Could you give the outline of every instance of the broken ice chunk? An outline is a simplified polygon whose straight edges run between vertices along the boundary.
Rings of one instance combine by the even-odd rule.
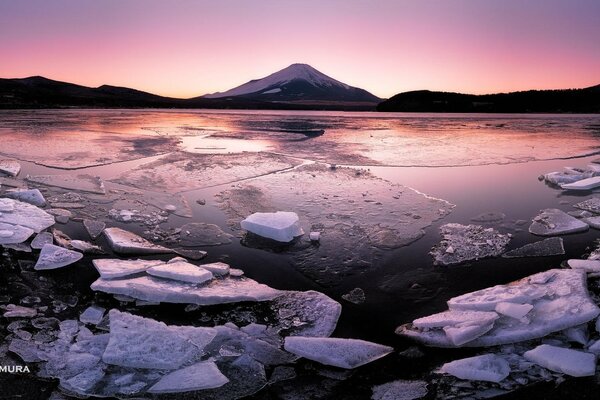
[[[44,244],[37,262],[34,267],[35,270],[42,270],[55,269],[70,265],[80,260],[83,256],[81,253],[50,244]]]
[[[43,207],[46,205],[46,201],[44,197],[41,192],[37,189],[17,189],[5,193],[5,197],[28,203],[39,207]]]
[[[149,393],[177,393],[198,390],[210,389],[219,387],[229,382],[229,379],[222,374],[215,363],[211,361],[204,361],[173,372],[165,376],[148,390]]]
[[[552,236],[580,232],[588,230],[589,226],[585,223],[573,217],[558,209],[544,209],[539,215],[534,218],[532,223],[529,228],[529,232],[536,235],[545,236]]]
[[[90,306],[81,314],[79,318],[81,322],[96,325],[102,320],[105,312],[105,310],[103,307],[95,306]]]
[[[70,248],[81,251],[82,252],[86,254],[105,254],[104,250],[100,247],[86,241],[78,240],[71,240],[70,243]]]
[[[84,219],[83,224],[88,233],[92,239],[95,239],[100,236],[104,230],[106,226],[105,222],[100,221],[96,221],[92,220]]]
[[[480,381],[500,382],[506,378],[509,374],[511,369],[507,361],[500,357],[494,354],[485,354],[483,355],[457,360],[444,364],[440,369],[440,371],[454,376],[460,379]]]
[[[35,317],[37,314],[37,310],[32,308],[20,306],[12,304],[8,304],[5,308],[6,310],[3,315],[3,317],[8,318],[20,318],[24,317],[29,318]]]
[[[569,190],[590,190],[600,186],[600,176],[595,176],[597,177],[592,177],[580,180],[570,183],[565,183],[561,185],[562,189]]]
[[[103,232],[107,239],[112,249],[116,252],[124,254],[150,254],[173,253],[173,250],[154,244],[135,234],[119,228],[111,227],[113,228],[106,228]]]
[[[503,315],[509,316],[509,317],[521,320],[523,318],[534,308],[531,304],[520,304],[508,302],[500,302],[495,306],[495,311]]]
[[[0,173],[13,177],[18,175],[21,169],[21,166],[19,162],[15,160],[6,159],[2,159],[1,161],[0,159]]]
[[[63,224],[65,224],[69,222],[70,218],[72,218],[74,214],[70,211],[65,209],[57,208],[46,209],[47,212],[55,217],[56,222]]]
[[[297,214],[293,212],[288,212],[278,211],[274,213],[255,213],[249,216],[241,222],[241,228],[260,236],[282,242],[290,242],[296,237],[304,233],[299,223],[299,219]]]
[[[151,267],[146,270],[147,273],[151,275],[163,278],[198,284],[211,280],[213,278],[213,274],[209,271],[201,267],[189,263],[185,261],[179,261],[174,263],[168,263]]]
[[[530,351],[525,352],[523,355],[526,359],[552,371],[562,373],[576,377],[591,376],[595,375],[596,365],[596,359],[595,355],[590,353],[543,344]]]
[[[0,222],[0,245],[19,244],[25,242],[34,232],[32,229],[25,227],[17,225],[13,225]]]
[[[43,210],[33,205],[15,200],[4,198],[0,198],[0,222],[6,223],[14,225],[18,225],[33,229],[36,234],[51,226],[55,223],[54,217]]]
[[[570,259],[566,262],[570,268],[575,269],[582,270],[588,273],[596,273],[600,272],[600,260],[588,260]]]
[[[230,244],[231,242],[232,235],[225,232],[217,225],[204,223],[197,223],[195,222],[186,224],[181,227],[180,238],[180,242],[182,246],[211,246],[225,244]]]
[[[487,324],[469,323],[465,323],[454,326],[448,326],[442,327],[448,339],[456,346],[460,346],[473,340],[481,336],[489,331],[493,328],[494,324],[492,323]]]
[[[214,263],[202,264],[201,267],[209,271],[215,275],[219,276],[223,276],[228,275],[230,271],[230,267],[228,264],[221,262],[216,262]]]
[[[327,365],[348,369],[355,368],[376,360],[385,356],[392,352],[394,348],[374,343],[356,339],[328,338],[310,337],[290,336],[285,338],[285,342],[284,346],[285,350],[299,356]]]
[[[419,399],[427,395],[428,392],[427,387],[427,382],[423,381],[417,381],[398,380],[390,382],[372,387],[373,393],[371,399],[374,400],[414,400]]]
[[[548,256],[561,255],[565,254],[565,251],[562,238],[558,237],[553,237],[532,243],[530,243],[516,249],[511,250],[503,254],[502,257],[506,258],[529,257],[535,257]]]
[[[595,229],[600,229],[600,216],[594,216],[592,217],[588,217],[583,219],[583,221],[589,225],[591,227]]]
[[[165,369],[170,370],[179,368],[185,363],[202,354],[204,348],[216,335],[216,329],[210,328],[168,326],[161,322],[136,316],[113,309],[109,312],[110,324],[110,338],[107,346],[102,356],[102,360],[106,363],[126,367],[136,368]]]
[[[112,279],[124,277],[146,271],[149,268],[153,266],[164,264],[164,262],[159,260],[145,260],[141,259],[133,260],[107,259],[96,259],[91,262],[99,273],[101,277],[105,279]]]
[[[600,214],[600,198],[598,197],[593,197],[581,202],[573,205],[573,207],[583,210],[591,212],[596,214]]]
[[[413,325],[417,328],[439,328],[447,326],[454,326],[466,323],[484,325],[489,325],[499,318],[498,314],[494,312],[478,311],[467,310],[469,311],[451,310],[420,318],[413,321]]]
[[[463,225],[455,223],[444,224],[440,229],[442,240],[440,243],[433,247],[430,253],[433,256],[435,265],[449,265],[458,264],[466,261],[497,256],[501,254],[510,240],[510,235],[501,234],[496,230],[491,228],[487,228],[477,225]]]
[[[310,240],[314,242],[318,242],[320,241],[320,237],[321,233],[317,231],[312,231],[314,232],[310,232],[309,237]]]
[[[31,247],[34,249],[38,249],[38,250],[42,249],[45,244],[53,244],[53,235],[49,232],[42,232],[36,235],[36,236],[31,243]]]

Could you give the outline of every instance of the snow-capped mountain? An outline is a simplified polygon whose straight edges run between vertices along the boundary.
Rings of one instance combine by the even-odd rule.
[[[293,64],[262,79],[253,80],[227,91],[205,95],[204,98],[242,98],[274,102],[309,102],[313,101],[336,102],[354,102],[377,103],[382,100],[363,89],[350,86],[334,79],[324,74],[307,64]]]

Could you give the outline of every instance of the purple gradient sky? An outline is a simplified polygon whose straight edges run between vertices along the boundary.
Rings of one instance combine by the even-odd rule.
[[[553,0],[420,0],[410,1],[388,0],[205,0],[160,1],[156,0],[53,0],[21,1],[0,0],[0,77],[22,77],[37,75],[92,86],[107,84],[131,87],[163,95],[190,97],[231,88],[252,79],[262,77],[295,62],[307,63],[337,79],[384,97],[406,90],[425,89],[482,93],[531,89],[583,87],[600,84],[600,0],[557,1]]]

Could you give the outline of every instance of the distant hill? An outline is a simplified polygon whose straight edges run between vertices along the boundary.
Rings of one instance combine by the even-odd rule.
[[[510,113],[600,113],[600,85],[582,89],[554,90],[535,90],[507,93],[475,95],[448,92],[422,91],[415,91],[400,93],[380,103],[377,107],[377,111],[392,112],[425,112]]]
[[[339,102],[348,103],[361,103],[374,106],[382,100],[365,90],[347,85],[326,75],[307,64],[293,64],[281,70],[260,79],[253,80],[222,93],[215,93],[203,96],[205,98],[225,98],[236,99],[243,98],[266,102],[311,104],[322,104]]]

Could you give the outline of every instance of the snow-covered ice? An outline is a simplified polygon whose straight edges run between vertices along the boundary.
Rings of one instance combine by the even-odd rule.
[[[145,271],[150,275],[168,279],[197,284],[203,283],[212,279],[213,279],[213,274],[209,271],[199,266],[183,261],[176,261],[178,262],[162,264],[150,267]]]
[[[278,211],[274,213],[265,213],[261,212],[250,215],[240,223],[241,228],[260,236],[282,242],[290,242],[296,237],[304,233],[299,223],[299,219],[297,214],[293,212]]]
[[[545,236],[553,236],[581,232],[588,230],[589,226],[585,223],[573,217],[558,209],[546,209],[541,211],[539,215],[534,218],[532,223],[529,228],[529,232],[536,235]]]
[[[217,276],[225,276],[229,274],[231,269],[229,265],[225,263],[221,262],[213,262],[215,263],[210,263],[199,265],[204,269],[209,271],[213,274]]]
[[[42,249],[37,262],[34,267],[35,270],[45,270],[61,268],[72,264],[80,260],[83,256],[81,253],[63,248],[52,244],[45,244]]]
[[[452,265],[472,260],[477,260],[482,258],[498,256],[504,251],[510,240],[510,236],[499,232],[492,228],[487,228],[477,225],[463,225],[455,223],[444,224],[440,229],[442,237],[442,241],[431,249],[431,254],[434,259],[434,265]]]
[[[222,386],[230,381],[228,378],[222,374],[215,363],[211,361],[204,361],[189,366],[173,372],[161,378],[162,379],[148,389],[148,393],[177,393],[215,388]]]
[[[507,285],[499,285],[453,298],[448,301],[449,311],[416,320],[411,324],[400,326],[396,332],[431,346],[457,347],[446,334],[443,328],[468,325],[459,318],[452,318],[455,311],[481,312],[490,312],[499,316],[493,323],[493,328],[486,333],[463,345],[472,347],[489,346],[518,342],[543,337],[551,333],[556,332],[589,322],[600,314],[600,310],[588,294],[586,274],[582,271],[570,269],[555,269],[533,275]],[[508,315],[494,312],[500,303],[529,304],[533,307],[524,318],[516,319]],[[482,318],[469,324],[485,326],[492,315]],[[500,308],[503,312],[513,314],[515,306],[511,311],[501,304]]]
[[[173,253],[173,250],[154,244],[143,238],[135,234],[116,227],[112,227],[110,228],[106,228],[103,232],[113,250],[118,253],[125,254],[158,254]]]
[[[161,322],[146,318],[136,316],[113,309],[109,311],[110,325],[110,339],[101,359],[108,364],[134,368],[163,369],[171,370],[179,368],[185,363],[192,360],[202,354],[205,346],[213,340],[217,332],[213,328],[168,326]]]
[[[374,361],[387,355],[394,351],[391,347],[356,339],[328,338],[310,337],[290,336],[285,338],[285,342],[284,346],[285,350],[299,356],[327,365],[348,369],[352,369]]]
[[[454,376],[460,379],[480,381],[500,382],[506,378],[510,372],[510,366],[506,360],[494,354],[485,354],[483,355],[466,358],[446,363],[440,368],[440,372],[446,373]]]
[[[500,302],[496,304],[495,311],[500,314],[520,320],[526,316],[533,308],[533,305],[529,304],[523,304],[507,302]]]
[[[501,256],[507,258],[530,257],[535,257],[548,256],[561,255],[565,254],[563,239],[559,237],[553,237],[532,243],[529,243],[519,248],[508,251]]]
[[[596,273],[600,272],[600,260],[588,260],[570,259],[566,262],[570,268],[575,269],[582,270],[588,273]]]
[[[544,344],[524,353],[523,356],[528,360],[553,371],[577,377],[592,376],[595,374],[596,366],[596,356],[591,353]]]
[[[37,189],[14,189],[16,190],[9,191],[4,194],[5,197],[28,203],[38,207],[42,207],[46,206],[46,201],[42,193]]]

